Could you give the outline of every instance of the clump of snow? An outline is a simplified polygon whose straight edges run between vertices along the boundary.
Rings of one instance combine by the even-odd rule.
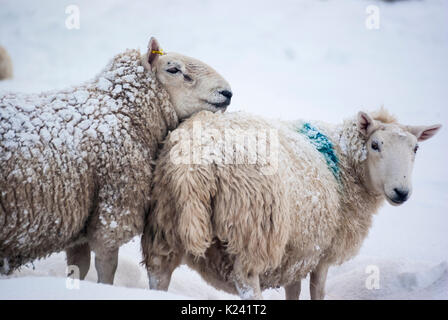
[[[113,95],[117,95],[122,92],[122,86],[120,85],[116,85],[113,90],[112,93]]]
[[[100,90],[107,91],[109,90],[112,85],[112,82],[103,77],[101,77],[98,81],[97,86]]]
[[[89,93],[87,91],[83,90],[78,90],[73,93],[73,94],[78,104],[82,104],[86,102],[89,96]]]
[[[343,154],[347,156],[348,154],[348,143],[345,137],[346,136],[341,135],[341,137],[339,141],[339,146]]]
[[[402,129],[398,127],[394,127],[392,130],[392,132],[399,136],[403,137],[407,137],[407,133]]]
[[[238,286],[238,292],[241,299],[246,300],[250,299],[254,297],[254,290],[251,288],[239,288]]]

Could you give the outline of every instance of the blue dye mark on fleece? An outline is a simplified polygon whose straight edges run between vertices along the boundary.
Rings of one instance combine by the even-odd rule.
[[[330,170],[333,174],[338,182],[340,181],[340,173],[339,162],[338,158],[335,153],[333,144],[326,135],[320,132],[317,128],[313,127],[310,123],[304,123],[302,127],[299,132],[307,137],[311,144],[323,155]]]

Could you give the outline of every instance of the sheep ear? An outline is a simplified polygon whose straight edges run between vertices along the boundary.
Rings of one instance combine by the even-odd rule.
[[[436,125],[426,126],[408,126],[406,127],[408,131],[412,134],[416,136],[418,141],[424,141],[432,137],[439,131],[442,126],[443,125],[437,124]]]
[[[375,122],[367,113],[360,111],[358,114],[357,119],[357,123],[358,129],[364,136],[368,137],[373,130],[374,130],[375,126]]]
[[[159,56],[159,53],[155,53],[154,51],[160,51],[160,46],[156,38],[155,37],[151,37],[148,45],[147,60],[148,63],[152,66],[157,60]]]

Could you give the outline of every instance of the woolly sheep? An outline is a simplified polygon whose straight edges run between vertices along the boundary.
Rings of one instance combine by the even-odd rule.
[[[68,90],[31,95],[10,93],[0,98],[0,268],[2,273],[10,273],[18,267],[33,260],[66,249],[68,264],[78,266],[82,280],[90,267],[90,251],[94,251],[99,283],[112,283],[117,265],[118,247],[143,231],[144,216],[149,204],[149,195],[153,161],[166,134],[177,126],[179,121],[200,110],[224,111],[230,102],[231,93],[229,84],[212,68],[200,61],[175,53],[163,54],[156,39],[151,37],[147,53],[143,56],[136,50],[129,50],[114,57],[104,70],[92,81]]]
[[[356,255],[371,226],[373,216],[386,199],[393,205],[402,204],[411,195],[411,174],[418,141],[427,140],[439,130],[440,125],[415,127],[401,125],[383,109],[370,115],[363,112],[337,126],[316,122],[269,122],[257,117],[238,113],[218,115],[204,112],[195,115],[170,134],[160,154],[154,171],[150,213],[146,219],[142,242],[142,250],[152,289],[167,290],[173,270],[183,261],[199,272],[205,280],[215,287],[248,299],[261,299],[261,290],[284,285],[287,299],[299,299],[301,279],[311,273],[310,290],[312,299],[323,299],[327,272],[330,265],[340,264]]]
[[[0,80],[12,78],[13,74],[13,68],[11,59],[7,51],[1,45],[0,47]]]

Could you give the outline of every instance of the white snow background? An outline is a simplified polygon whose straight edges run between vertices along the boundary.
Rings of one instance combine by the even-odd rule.
[[[360,110],[371,110],[384,105],[404,123],[414,125],[440,123],[445,126],[437,136],[421,145],[414,169],[414,190],[411,200],[399,207],[384,206],[374,220],[374,224],[358,256],[345,264],[330,269],[326,287],[327,299],[448,299],[448,107],[448,0],[399,1],[391,3],[372,0],[357,0],[195,1],[122,1],[47,1],[0,0],[0,42],[11,54],[14,66],[14,80],[0,81],[0,92],[9,91],[36,92],[76,85],[95,76],[114,55],[128,48],[145,49],[150,36],[156,36],[165,51],[175,51],[200,59],[212,66],[230,82],[234,95],[229,111],[242,110],[268,117],[287,119],[304,118],[338,122]],[[211,288],[193,271],[184,266],[175,271],[168,293],[147,290],[147,276],[140,264],[139,237],[121,248],[118,268],[114,287],[96,284],[96,274],[93,263],[86,280],[81,282],[79,291],[66,289],[64,253],[55,254],[22,269],[11,276],[0,278],[0,299],[235,299],[239,298]],[[65,26],[66,6],[76,4],[80,10],[80,30],[68,30]],[[365,27],[368,5],[378,6],[380,15],[380,28],[374,31]],[[367,266],[376,266],[380,272],[379,289],[366,289]],[[263,292],[266,299],[284,299],[284,289],[274,289]],[[309,299],[308,279],[302,282],[302,298]]]

